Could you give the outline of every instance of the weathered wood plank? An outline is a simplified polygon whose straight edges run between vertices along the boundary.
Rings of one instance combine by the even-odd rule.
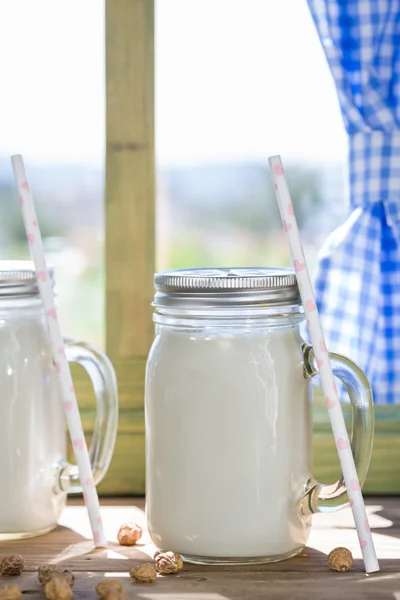
[[[6,552],[20,552],[25,556],[28,570],[35,569],[41,560],[47,561],[51,558],[56,561],[85,572],[89,567],[81,560],[93,561],[97,567],[90,566],[92,570],[110,570],[111,564],[114,571],[126,571],[127,557],[132,561],[139,561],[153,556],[155,549],[146,530],[144,499],[117,501],[102,500],[102,513],[106,535],[109,545],[107,550],[93,550],[90,528],[86,510],[81,501],[77,499],[64,512],[60,520],[58,529],[44,536],[15,542],[0,542],[0,555]],[[350,508],[335,513],[314,515],[313,526],[308,546],[301,555],[290,560],[272,564],[248,566],[243,570],[260,571],[326,571],[326,555],[336,545],[345,545],[351,549],[359,567],[362,571],[361,556]],[[400,503],[398,498],[372,498],[367,500],[367,508],[371,527],[379,556],[385,560],[397,559],[400,554]],[[117,531],[121,523],[130,520],[137,522],[144,528],[144,534],[140,542],[134,547],[121,547],[116,542]],[[211,567],[186,565],[189,570],[200,571],[208,571]],[[227,572],[235,572],[238,568],[225,566],[212,568]],[[400,572],[400,559],[395,565]]]
[[[386,599],[397,600],[399,587],[400,574],[392,574],[389,581],[382,576],[366,579],[362,576],[354,574],[342,574],[335,577],[340,581],[332,581],[331,576],[323,574],[303,574],[257,573],[255,578],[253,572],[247,576],[240,575],[207,573],[207,577],[192,575],[182,575],[174,577],[160,577],[151,585],[132,583],[129,578],[119,578],[126,591],[128,598],[138,597],[142,598],[166,600],[178,599],[183,600],[239,600],[248,599],[255,600],[268,598],[289,600],[316,599],[324,598],[331,599],[343,598],[381,600]],[[102,580],[104,575],[114,577],[109,573],[88,573],[84,576],[77,576],[74,592],[76,598],[95,598],[95,585]],[[24,576],[22,589],[33,598],[43,598],[43,593],[33,575]]]
[[[106,56],[106,180],[105,184],[106,242],[105,260],[106,272],[106,349],[116,369],[119,392],[119,403],[122,408],[138,409],[142,411],[140,420],[141,438],[136,438],[135,423],[130,427],[129,436],[121,424],[116,450],[109,474],[100,491],[119,493],[144,492],[144,449],[143,426],[144,372],[147,354],[154,335],[152,319],[153,275],[155,268],[155,221],[154,109],[154,0],[105,0]],[[80,404],[83,411],[85,429],[90,437],[94,416],[94,396],[88,379],[81,369],[74,367],[74,376]],[[132,464],[131,476],[122,474],[122,464]],[[91,408],[90,414],[84,412]]]
[[[43,596],[35,571],[40,564],[51,561],[72,569],[76,573],[75,598],[95,598],[94,586],[104,577],[118,578],[123,584],[129,598],[196,600],[233,600],[270,598],[279,599],[296,599],[345,598],[396,599],[400,590],[400,502],[398,498],[370,498],[367,503],[374,538],[382,571],[369,577],[364,574],[350,510],[344,510],[333,515],[316,515],[309,545],[299,557],[279,563],[241,567],[212,567],[185,565],[184,570],[177,576],[158,577],[154,584],[137,584],[130,581],[128,571],[134,564],[151,559],[154,549],[146,532],[141,543],[132,548],[121,547],[116,542],[116,535],[119,525],[126,520],[134,520],[144,525],[144,500],[138,500],[131,506],[131,500],[103,502],[102,511],[109,547],[103,550],[93,550],[86,512],[80,501],[74,501],[63,514],[59,528],[46,536],[18,542],[0,543],[0,556],[13,552],[22,553],[26,559],[26,570],[21,577],[10,579],[0,577],[0,583],[15,583],[34,599]],[[326,555],[335,545],[346,545],[355,554],[355,565],[348,574],[333,573],[327,568]]]
[[[176,576],[158,577],[153,584],[138,584],[131,581],[129,577],[122,577],[118,573],[118,578],[124,587],[128,598],[139,598],[153,600],[262,600],[269,598],[276,600],[335,600],[339,598],[355,600],[398,600],[400,587],[400,573],[382,574],[367,578],[361,573],[334,574],[330,573],[286,573],[272,572],[222,573],[211,571],[203,574],[186,573]],[[105,576],[115,578],[114,572],[89,572],[77,574],[74,589],[75,600],[96,598],[95,587]],[[34,600],[44,597],[35,575],[33,573],[24,575],[19,584],[24,593]]]

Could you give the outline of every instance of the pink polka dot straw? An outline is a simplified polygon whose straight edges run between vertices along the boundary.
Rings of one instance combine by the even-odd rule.
[[[352,452],[336,387],[313,290],[310,277],[302,247],[294,210],[284,172],[280,156],[271,156],[269,160],[276,196],[290,250],[300,292],[308,324],[311,340],[319,371],[322,386],[326,400],[326,404],[349,497],[366,571],[367,573],[379,571],[379,566],[365,508]]]
[[[96,488],[94,484],[89,455],[86,443],[69,365],[64,348],[64,342],[58,320],[51,286],[48,276],[42,239],[38,222],[33,198],[28,184],[22,157],[18,155],[11,158],[15,179],[19,194],[19,203],[21,207],[25,228],[32,258],[34,262],[41,297],[49,333],[50,343],[62,396],[64,409],[83,490],[83,494],[89,517],[94,541],[96,547],[103,547],[107,544],[101,518],[99,501]]]

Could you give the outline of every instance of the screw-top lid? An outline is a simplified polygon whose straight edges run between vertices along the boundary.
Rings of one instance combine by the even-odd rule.
[[[254,305],[277,305],[281,304],[292,305],[301,303],[296,277],[293,269],[275,268],[224,268],[206,269],[174,270],[155,273],[154,282],[156,293],[154,303],[156,307],[191,307],[199,306],[220,307]]]
[[[35,267],[33,261],[25,261],[14,260],[10,261],[0,261],[0,297],[20,296],[21,295],[38,295],[39,291]],[[54,286],[53,273],[51,266],[48,271],[52,286]]]

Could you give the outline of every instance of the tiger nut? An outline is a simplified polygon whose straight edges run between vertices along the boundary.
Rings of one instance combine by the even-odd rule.
[[[71,587],[74,582],[74,575],[67,569],[63,570],[58,566],[54,564],[44,564],[38,568],[38,579],[40,583],[44,584],[52,578],[56,576],[62,579],[67,582]]]
[[[141,538],[143,532],[140,526],[132,522],[122,524],[120,528],[117,535],[118,541],[120,545],[129,546],[135,545],[137,541]]]
[[[158,554],[155,559],[156,561],[156,567],[157,571],[161,574],[175,574],[182,570],[183,566],[183,561],[182,556],[178,554],[171,551],[166,552]]]
[[[0,588],[0,600],[18,600],[22,597],[22,593],[18,587],[14,585],[7,585]]]
[[[38,578],[41,584],[42,583],[46,583],[51,577],[55,573],[60,573],[60,569],[61,568],[56,565],[45,563],[47,564],[41,565],[38,569]]]
[[[353,563],[353,557],[351,551],[344,547],[337,547],[330,552],[328,556],[328,563],[331,569],[340,572],[344,572],[348,571],[351,567]]]
[[[154,581],[157,576],[157,572],[153,565],[149,563],[143,563],[131,569],[129,573],[130,577],[135,580],[139,582],[144,582],[149,583]]]
[[[18,576],[22,573],[24,566],[24,559],[21,555],[17,554],[12,554],[3,558],[0,564],[0,573],[4,576]]]
[[[104,580],[98,583],[95,589],[99,597],[103,599],[111,600],[115,600],[119,599],[122,600],[126,597],[125,595],[125,591],[121,583],[117,580],[108,579],[110,580]]]
[[[73,600],[73,592],[71,587],[66,581],[62,579],[57,576],[54,576],[45,583],[44,590],[45,597],[49,600]]]

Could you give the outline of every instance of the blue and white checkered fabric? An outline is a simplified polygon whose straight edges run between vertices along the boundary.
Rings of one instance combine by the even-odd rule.
[[[329,348],[352,358],[366,373],[372,385],[376,403],[387,404],[400,403],[400,0],[307,0],[334,78],[345,125],[349,135],[350,215],[344,225],[332,233],[321,251],[315,285],[317,300]]]

